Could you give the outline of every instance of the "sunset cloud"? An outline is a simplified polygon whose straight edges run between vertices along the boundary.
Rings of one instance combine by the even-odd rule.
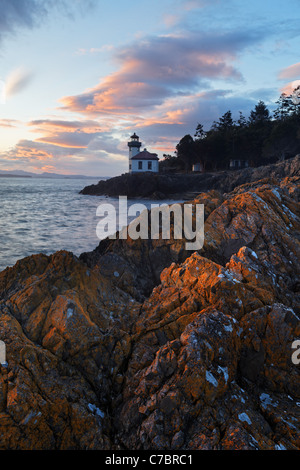
[[[280,79],[296,79],[300,77],[300,62],[297,63],[292,65],[288,67],[281,70],[278,77]]]
[[[30,121],[28,125],[37,127],[37,131],[44,130],[62,129],[72,131],[80,130],[88,133],[91,132],[97,132],[101,130],[98,122],[93,120],[79,121],[72,121],[53,119],[41,119],[37,120]]]
[[[235,65],[241,51],[260,40],[260,36],[255,33],[243,32],[196,33],[176,34],[140,39],[126,47],[115,49],[114,60],[119,67],[117,71],[107,76],[97,85],[78,95],[65,97],[60,100],[62,106],[61,110],[80,114],[97,120],[101,127],[105,124],[105,138],[101,139],[100,134],[88,144],[88,149],[100,150],[102,145],[113,155],[117,140],[110,147],[109,142],[116,132],[123,143],[119,148],[127,158],[127,139],[136,128],[145,140],[145,144],[158,151],[169,152],[174,151],[179,138],[195,129],[198,122],[202,122],[208,129],[218,112],[222,114],[230,108],[229,100],[230,90],[211,88],[210,81],[243,84],[243,76]],[[253,99],[240,99],[249,111],[253,103]],[[57,136],[53,139],[42,137],[41,141],[49,143],[59,143]],[[239,109],[237,100],[233,107],[237,114]],[[60,137],[66,138],[60,131]]]
[[[17,120],[11,119],[0,119],[0,127],[9,128],[13,128],[18,126],[19,122]]]
[[[105,133],[97,136],[93,136],[86,146],[82,146],[80,139],[76,144],[76,134],[71,132],[66,135],[62,134],[57,136],[53,141],[49,138],[40,139],[36,140],[22,139],[13,147],[10,150],[0,153],[0,162],[4,163],[7,162],[7,166],[28,169],[33,172],[38,169],[42,171],[48,171],[44,168],[50,168],[55,172],[62,168],[68,168],[69,173],[76,173],[81,166],[83,167],[88,163],[95,169],[99,168],[99,175],[101,175],[100,166],[108,169],[113,162],[117,163],[119,167],[126,169],[128,164],[127,153],[119,149],[119,142],[110,135]]]
[[[0,155],[1,158],[11,161],[15,161],[23,163],[29,163],[35,162],[39,160],[44,161],[51,160],[53,157],[53,153],[48,149],[44,146],[37,143],[33,141],[24,139],[20,141],[11,149]]]
[[[115,54],[115,60],[119,65],[119,70],[103,79],[99,84],[79,95],[65,97],[60,100],[65,110],[81,113],[91,116],[120,115],[135,115],[143,112],[147,112],[161,105],[169,98],[176,97],[179,104],[181,96],[192,94],[196,90],[200,88],[205,89],[209,87],[208,80],[242,81],[243,77],[237,68],[233,64],[241,50],[258,39],[251,34],[230,32],[221,34],[201,33],[190,33],[184,36],[162,36],[146,38],[128,46],[119,49]]]
[[[292,94],[295,89],[299,86],[300,86],[300,79],[288,83],[283,87],[282,87],[280,91],[288,96]]]
[[[78,132],[63,132],[51,135],[50,135],[36,139],[36,142],[41,142],[50,144],[61,147],[68,148],[82,149],[87,148],[89,144],[97,134],[89,134]]]
[[[98,122],[90,120],[80,121],[52,120],[48,119],[42,120],[34,120],[28,123],[34,133],[44,134],[35,140],[35,142],[40,142],[66,148],[82,149],[87,148],[90,143],[98,136],[101,131],[101,129]]]

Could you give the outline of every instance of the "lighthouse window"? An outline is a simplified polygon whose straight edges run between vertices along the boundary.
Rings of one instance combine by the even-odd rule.
[[[141,170],[142,170],[143,166],[142,168],[142,163],[144,162],[140,161],[138,163],[138,169]]]
[[[152,163],[150,160],[148,163],[148,170],[151,170],[152,168]]]

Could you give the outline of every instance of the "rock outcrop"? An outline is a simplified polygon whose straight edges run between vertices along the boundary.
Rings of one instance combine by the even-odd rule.
[[[281,162],[254,168],[248,168],[236,171],[221,171],[214,173],[165,174],[161,173],[139,173],[130,174],[128,173],[102,181],[92,185],[87,186],[79,192],[84,195],[104,195],[113,197],[117,197],[121,195],[131,198],[139,198],[162,199],[166,198],[183,199],[189,199],[192,193],[199,193],[213,189],[223,192],[229,192],[238,186],[247,183],[270,177],[279,178],[297,176],[299,171],[300,159],[300,154],[295,157]]]
[[[1,273],[0,337],[6,343],[8,367],[2,367],[1,373],[3,384],[0,407],[0,449],[111,449],[112,443],[109,438],[110,431],[110,396],[120,382],[119,372],[130,349],[130,331],[128,327],[133,321],[127,317],[134,314],[134,304],[129,310],[126,305],[133,300],[95,272],[91,272],[69,252],[59,252],[51,256],[36,255],[20,261],[12,268],[7,269]]]
[[[7,364],[0,366],[0,449],[107,449],[195,450],[283,449],[300,450],[300,364],[292,359],[295,341],[300,339],[300,236],[299,171],[288,175],[269,175],[261,181],[249,181],[226,194],[215,190],[199,194],[194,202],[205,204],[205,243],[201,250],[190,252],[185,249],[185,240],[112,240],[104,240],[93,252],[83,254],[79,259],[69,252],[58,252],[50,256],[37,255],[26,258],[0,273],[0,339],[6,343]]]

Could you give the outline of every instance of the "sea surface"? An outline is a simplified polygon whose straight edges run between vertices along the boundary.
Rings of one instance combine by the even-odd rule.
[[[89,179],[19,178],[0,178],[0,271],[15,264],[18,260],[33,254],[43,253],[48,255],[60,250],[70,251],[78,256],[85,251],[92,251],[100,242],[96,232],[97,225],[101,219],[96,213],[98,206],[104,204],[110,204],[115,207],[118,223],[119,219],[118,209],[119,205],[119,198],[108,198],[104,196],[96,196],[80,195],[79,191],[88,185],[96,184],[98,180]],[[142,203],[148,208],[158,201],[144,200],[128,201],[128,208],[133,204]],[[173,201],[160,201],[159,204],[166,203]],[[121,228],[123,225],[117,225],[117,229]]]

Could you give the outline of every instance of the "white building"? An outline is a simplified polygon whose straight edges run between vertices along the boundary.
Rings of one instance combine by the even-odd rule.
[[[193,164],[192,171],[195,172],[203,172],[204,170],[203,164],[200,162]]]
[[[159,172],[159,160],[157,154],[148,152],[146,148],[141,152],[140,151],[141,143],[138,136],[134,133],[131,137],[131,139],[128,143],[129,151],[129,173],[146,172]]]
[[[247,168],[249,167],[249,163],[248,160],[232,159],[231,161],[230,159],[229,168],[232,169],[240,169]]]

